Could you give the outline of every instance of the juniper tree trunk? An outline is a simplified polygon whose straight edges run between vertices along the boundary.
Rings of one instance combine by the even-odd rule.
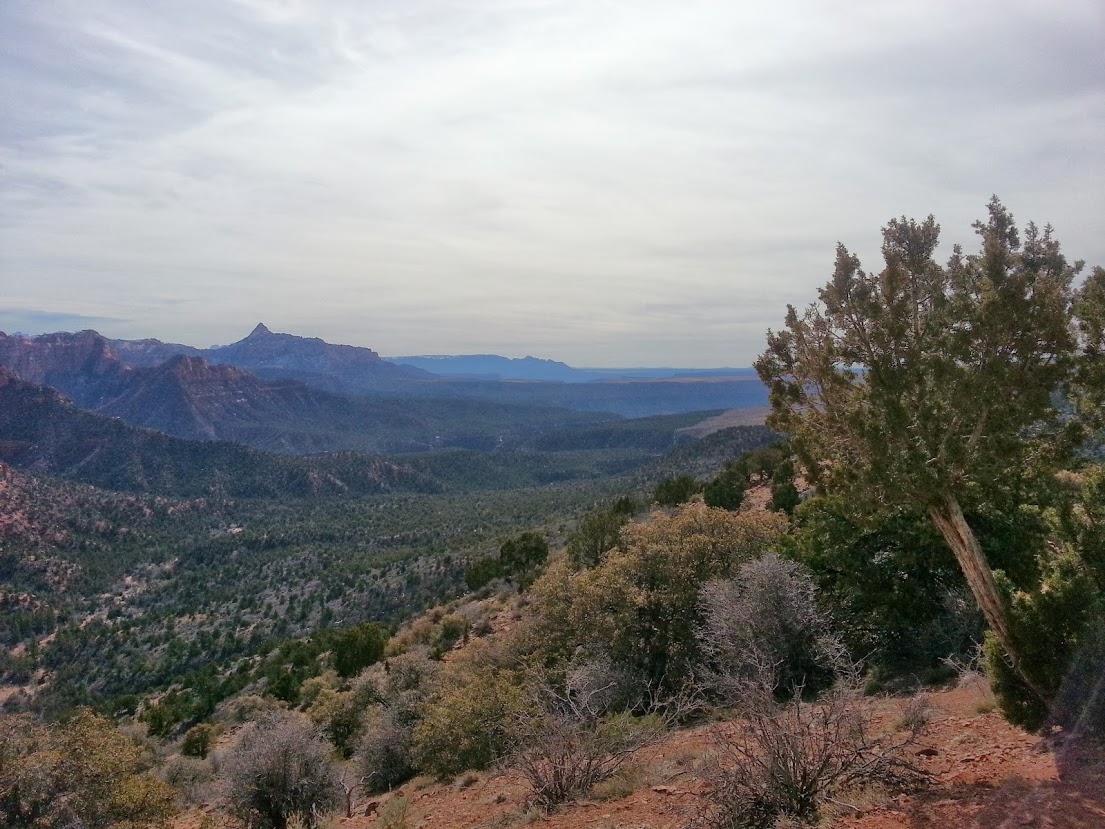
[[[942,503],[929,507],[929,517],[952,550],[971,591],[989,627],[1008,656],[1017,674],[1042,701],[1049,704],[1052,700],[1025,671],[1010,632],[1008,614],[987,559],[965,518],[955,495],[947,494]]]

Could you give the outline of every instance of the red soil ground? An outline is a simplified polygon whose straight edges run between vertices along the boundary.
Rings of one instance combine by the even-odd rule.
[[[981,682],[973,680],[958,689],[927,694],[930,724],[914,750],[916,762],[933,775],[931,785],[913,794],[867,793],[827,814],[821,825],[841,829],[1017,829],[1021,827],[1054,827],[1058,829],[1105,829],[1105,752],[1065,747],[1060,733],[1046,739],[1016,729],[991,710],[992,700]],[[377,798],[359,798],[354,818],[333,817],[333,829],[381,829],[387,821],[378,817],[390,800],[403,796],[409,803],[406,826],[410,829],[501,829],[532,824],[553,829],[667,829],[685,826],[699,810],[702,784],[695,773],[706,751],[705,727],[675,733],[641,759],[641,772],[620,791],[607,791],[607,799],[584,799],[548,816],[526,810],[526,786],[514,773],[462,776],[449,785],[414,781],[392,794]],[[893,728],[902,714],[902,699],[871,699],[876,727]],[[195,829],[211,807],[191,811],[176,822],[176,829]],[[365,808],[376,800],[377,813],[365,817]]]

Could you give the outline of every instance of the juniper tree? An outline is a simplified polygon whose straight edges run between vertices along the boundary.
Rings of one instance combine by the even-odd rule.
[[[857,257],[838,244],[833,277],[803,313],[789,305],[784,329],[768,333],[767,349],[755,366],[771,393],[770,426],[791,437],[810,474],[825,488],[845,492],[857,507],[920,505],[951,549],[990,628],[1015,665],[1019,664],[1005,605],[986,557],[964,515],[962,504],[976,503],[987,490],[1024,478],[1031,465],[1054,463],[1058,454],[1041,448],[1060,444],[1055,394],[1070,378],[1078,360],[1071,283],[1083,264],[1067,262],[1050,227],[1026,226],[1023,241],[1011,215],[995,196],[988,205],[988,218],[973,225],[980,239],[980,252],[968,255],[957,245],[945,266],[934,260],[940,229],[934,218],[891,220],[883,230],[883,268],[878,274],[864,271]]]

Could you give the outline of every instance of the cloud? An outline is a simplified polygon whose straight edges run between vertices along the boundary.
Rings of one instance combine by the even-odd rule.
[[[41,309],[57,296],[113,310],[112,335],[151,336],[199,344],[237,340],[259,318],[284,330],[372,346],[384,353],[464,352],[537,353],[581,363],[747,364],[762,347],[763,331],[780,322],[786,302],[807,303],[828,276],[837,239],[875,266],[881,225],[891,216],[936,214],[948,241],[972,242],[969,225],[996,191],[1021,220],[1052,221],[1070,254],[1104,263],[1105,67],[1099,59],[1105,12],[1092,0],[1046,5],[1034,2],[764,3],[477,0],[396,3],[203,1],[155,6],[107,1],[95,4],[6,4],[0,11],[0,96],[14,116],[0,123],[0,274],[4,295]]]

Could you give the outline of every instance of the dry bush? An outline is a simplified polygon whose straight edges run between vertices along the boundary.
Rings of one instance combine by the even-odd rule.
[[[220,770],[225,786],[227,811],[250,829],[286,829],[293,817],[307,827],[314,826],[320,815],[338,806],[342,799],[330,747],[305,718],[289,714],[271,715],[244,729],[238,742],[227,754]]]
[[[511,764],[522,774],[529,786],[532,803],[546,811],[590,790],[597,784],[612,777],[641,750],[659,740],[672,725],[689,712],[693,702],[685,698],[663,702],[654,698],[613,712],[610,705],[622,697],[621,689],[617,687],[617,671],[607,664],[581,666],[569,670],[562,686],[558,688],[546,680],[534,680],[530,693],[532,703],[516,715],[512,728]],[[632,708],[645,708],[651,712],[644,716],[633,716]]]
[[[197,805],[205,800],[209,784],[214,780],[214,771],[211,764],[205,760],[190,756],[180,755],[172,755],[160,770],[161,779],[180,793],[180,801],[187,805]]]
[[[410,802],[406,797],[396,797],[387,801],[381,809],[376,821],[381,829],[409,829],[412,821]]]
[[[809,572],[801,565],[771,554],[741,564],[734,579],[710,582],[701,592],[700,601],[704,622],[697,636],[709,665],[706,678],[716,692],[738,704],[749,692],[754,698],[765,684],[774,689],[783,700],[790,697],[798,687],[814,693],[832,684],[836,673],[849,670],[843,646],[831,631],[829,618],[818,609],[818,591]]]
[[[712,734],[710,755],[701,774],[709,784],[704,807],[692,825],[701,829],[771,829],[780,818],[803,823],[816,823],[826,803],[836,803],[843,793],[876,785],[897,789],[917,786],[927,775],[907,759],[907,749],[914,744],[916,733],[873,734],[858,682],[843,682],[812,705],[801,701],[801,688],[786,702],[776,703],[771,688],[764,688],[758,700],[748,703],[742,720],[717,727]]]
[[[388,791],[410,778],[415,772],[412,744],[412,728],[398,719],[394,710],[382,705],[375,705],[364,714],[365,725],[359,740],[359,745],[356,755],[357,764],[368,791],[373,792]]]
[[[896,723],[897,728],[908,731],[915,736],[918,736],[926,730],[932,719],[934,712],[930,706],[928,697],[924,694],[919,693],[902,702],[900,715]]]

